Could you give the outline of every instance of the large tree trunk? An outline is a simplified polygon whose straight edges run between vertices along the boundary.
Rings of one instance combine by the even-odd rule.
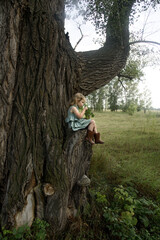
[[[1,225],[7,224],[19,226],[25,223],[31,225],[35,217],[44,218],[57,230],[61,230],[65,225],[68,217],[75,214],[77,210],[84,202],[86,184],[82,184],[80,180],[88,171],[92,150],[91,144],[85,141],[86,129],[75,133],[67,132],[64,120],[66,116],[69,100],[75,92],[80,91],[85,95],[109,82],[121,69],[125,64],[128,54],[128,17],[126,17],[125,31],[121,33],[123,40],[109,35],[104,47],[100,50],[83,53],[75,53],[64,34],[64,0],[29,0],[26,4],[26,0],[5,0],[0,2],[0,16],[1,32],[0,37],[1,41],[0,46],[1,53],[0,64],[1,69],[0,78],[0,197],[0,213]],[[127,12],[132,7],[130,3]]]

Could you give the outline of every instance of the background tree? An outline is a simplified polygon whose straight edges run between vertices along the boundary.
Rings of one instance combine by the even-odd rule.
[[[120,108],[120,104],[119,102],[122,92],[122,88],[121,84],[118,80],[117,78],[113,78],[115,79],[111,81],[108,85],[108,99],[109,109],[112,111],[116,111]]]
[[[147,88],[146,85],[142,93],[140,94],[138,104],[138,110],[141,111],[139,110],[144,110],[144,113],[146,113],[146,111],[151,109],[152,106],[151,93]]]
[[[95,110],[96,109],[97,95],[97,90],[87,96],[87,103],[91,109]]]
[[[95,91],[87,96],[87,100],[88,104],[93,110],[97,111],[101,111],[103,110],[105,106],[106,92],[106,87],[107,86],[103,87]]]
[[[1,226],[7,224],[8,227],[14,225],[19,226],[25,223],[31,224],[36,217],[43,218],[51,224],[53,231],[59,231],[64,228],[68,218],[74,215],[79,207],[83,204],[85,197],[85,186],[81,184],[81,179],[87,172],[92,151],[90,144],[85,142],[85,131],[70,134],[66,133],[65,119],[70,98],[77,92],[81,92],[86,95],[103,86],[116,76],[125,65],[129,51],[129,17],[133,13],[132,8],[135,0],[121,1],[110,1],[110,9],[105,5],[105,1],[98,1],[92,2],[95,6],[100,17],[98,21],[105,19],[104,23],[106,35],[106,40],[103,47],[95,51],[76,53],[71,46],[64,30],[64,11],[65,5],[64,0],[35,0],[5,0],[0,2],[1,23],[0,46],[0,64],[1,68],[0,81],[0,189],[0,218]],[[96,11],[92,11],[93,16]]]
[[[130,56],[124,69],[119,73],[117,77],[116,77],[108,84],[106,86],[99,89],[90,94],[89,94],[88,98],[89,100],[94,99],[94,107],[93,109],[97,111],[102,110],[106,107],[104,105],[105,101],[107,101],[109,106],[109,109],[111,109],[111,111],[115,111],[119,109],[121,109],[126,112],[130,105],[131,104],[137,105],[139,103],[137,103],[139,96],[138,83],[142,80],[143,74],[143,67],[146,63],[143,61],[137,60],[133,60],[132,57],[132,52]]]

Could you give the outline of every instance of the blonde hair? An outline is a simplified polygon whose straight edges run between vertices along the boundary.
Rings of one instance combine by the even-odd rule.
[[[70,106],[77,104],[79,101],[84,100],[85,103],[86,101],[85,96],[84,95],[80,93],[76,93],[72,98],[70,102]]]

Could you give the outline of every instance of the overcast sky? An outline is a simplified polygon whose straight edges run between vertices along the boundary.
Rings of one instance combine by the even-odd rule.
[[[144,39],[147,40],[152,41],[156,41],[160,43],[160,6],[159,6],[156,12],[152,9],[151,8],[148,12],[144,12],[140,17],[134,24],[131,28],[132,30],[136,30],[137,31],[141,29],[145,26],[144,31]],[[144,72],[145,74],[144,78],[144,82],[145,83],[141,84],[141,88],[145,87],[146,86],[151,92],[152,102],[152,106],[156,108],[160,108],[160,64],[159,66],[157,62],[157,66],[149,66],[145,68]],[[76,49],[76,51],[85,51],[94,50],[99,49],[100,45],[99,43],[95,43],[95,39],[99,38],[99,37],[95,32],[94,26],[90,23],[88,22],[86,23],[81,25],[81,29],[83,33],[84,36],[82,40],[79,44]],[[74,47],[80,38],[81,34],[78,28],[78,23],[83,21],[80,17],[79,19],[71,20],[66,20],[65,27],[65,32],[69,31],[70,41],[73,47]],[[150,47],[156,49],[154,50],[159,50],[159,54],[160,52],[160,46],[151,44]]]

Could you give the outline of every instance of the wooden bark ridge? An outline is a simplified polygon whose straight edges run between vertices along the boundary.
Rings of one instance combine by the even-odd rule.
[[[79,207],[85,203],[85,197],[86,185],[82,183],[87,173],[92,152],[91,145],[85,141],[86,130],[68,134],[64,120],[66,116],[69,100],[75,92],[81,92],[86,95],[104,85],[117,75],[125,64],[128,54],[128,19],[133,1],[118,1],[118,12],[114,8],[108,22],[107,37],[104,47],[96,51],[76,53],[72,48],[64,33],[64,0],[58,0],[51,1],[45,0],[5,0],[0,2],[0,69],[0,188],[0,218],[1,226],[5,225],[18,226],[28,223],[30,226],[36,217],[43,218],[49,222],[56,231],[61,230],[65,225],[68,218],[75,215]]]

